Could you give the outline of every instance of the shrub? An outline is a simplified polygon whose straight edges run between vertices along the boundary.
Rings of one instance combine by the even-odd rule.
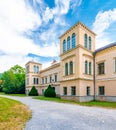
[[[56,97],[56,95],[55,91],[53,87],[52,88],[50,84],[46,90],[45,89],[44,96],[47,97]]]
[[[29,93],[29,96],[38,96],[38,92],[36,88],[34,87],[36,86],[33,86]]]

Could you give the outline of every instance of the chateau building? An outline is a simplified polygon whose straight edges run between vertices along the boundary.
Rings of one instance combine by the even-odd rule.
[[[96,34],[79,21],[77,24],[76,24],[60,36],[60,62],[58,63],[54,60],[50,67],[46,68],[47,69],[42,69],[42,64],[30,61],[26,64],[26,93],[28,93],[32,87],[32,85],[36,87],[39,93],[39,95],[43,95],[44,92],[48,85],[52,85],[54,88],[56,92],[57,96],[59,96],[64,99],[75,100],[82,102],[85,101],[90,101],[95,99],[97,100],[112,101],[116,101],[116,43],[112,43],[108,45],[97,50],[95,50],[95,38]]]

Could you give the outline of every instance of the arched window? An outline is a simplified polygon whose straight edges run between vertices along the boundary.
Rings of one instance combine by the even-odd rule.
[[[87,48],[87,34],[85,34],[84,37],[84,47]]]
[[[34,64],[33,70],[34,68],[34,73],[38,73],[39,71],[39,67],[35,65]]]
[[[72,48],[75,48],[76,44],[76,36],[74,32],[72,35]]]
[[[39,79],[37,78],[33,78],[33,84],[38,84],[39,83]]]
[[[71,60],[70,65],[70,74],[73,74],[73,62]]]
[[[91,37],[89,37],[89,50],[91,50]]]
[[[65,66],[65,75],[68,75],[68,63],[66,63]]]
[[[85,61],[85,74],[88,74],[88,61]]]
[[[64,40],[63,43],[63,52],[67,51],[66,50],[66,40]]]
[[[68,37],[67,40],[67,50],[71,49],[70,48],[70,37]]]
[[[91,72],[92,68],[92,64],[93,63],[89,62],[89,72],[90,76],[91,74],[92,70]]]
[[[34,73],[36,73],[36,66],[34,64],[33,70],[34,68]]]
[[[37,65],[36,67],[36,71],[38,74],[39,70],[39,67]]]

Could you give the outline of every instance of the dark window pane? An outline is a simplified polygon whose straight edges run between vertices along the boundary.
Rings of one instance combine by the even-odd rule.
[[[63,87],[63,94],[66,95],[67,95],[67,87]]]
[[[72,48],[75,48],[76,44],[76,36],[74,32],[72,35]]]
[[[70,65],[70,74],[73,74],[73,62],[71,60]]]
[[[105,93],[104,86],[99,86],[99,95],[104,95]]]
[[[76,88],[77,87],[73,86],[71,88],[71,95],[76,95]]]
[[[105,70],[104,66],[104,62],[99,64],[98,65],[98,74],[104,74],[104,68]]]

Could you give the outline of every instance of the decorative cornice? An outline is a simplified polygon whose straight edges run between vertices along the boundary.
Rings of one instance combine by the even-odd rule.
[[[78,44],[76,47],[69,50],[61,54],[60,53],[60,57],[71,52],[76,49],[80,47],[81,48],[91,53],[92,55],[93,53],[93,51],[89,50],[82,46],[83,45]]]
[[[30,61],[26,63],[25,66],[29,64],[30,63],[42,65],[42,64],[37,62],[31,61]]]
[[[79,21],[80,22],[78,22],[71,27],[66,31],[64,31],[66,32],[62,34],[59,38],[61,38],[66,34],[68,33],[75,28],[75,27],[80,25],[80,26],[84,28],[90,32],[94,35],[96,35],[94,32],[89,29],[89,28]]]
[[[40,71],[40,73],[42,73],[49,70],[60,66],[60,63],[55,63],[57,64],[51,65],[51,66]]]
[[[59,82],[64,82],[77,80],[83,80],[90,81],[94,81],[92,79],[80,78],[74,78],[74,79],[62,80]]]
[[[116,50],[116,42],[109,44],[94,51],[96,52],[92,53],[95,55],[99,53],[107,51],[107,50],[115,48]]]

